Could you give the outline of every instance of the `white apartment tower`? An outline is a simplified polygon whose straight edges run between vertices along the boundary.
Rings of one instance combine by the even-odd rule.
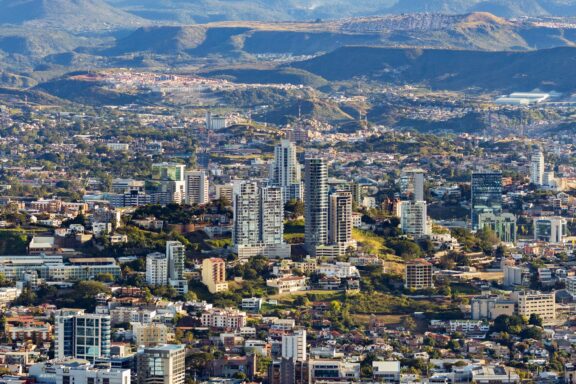
[[[258,183],[253,181],[247,181],[235,185],[233,202],[234,214],[233,241],[234,245],[254,245],[259,243],[260,238],[259,234],[260,228],[260,200]]]
[[[270,257],[289,257],[291,249],[289,244],[284,243],[284,201],[281,187],[275,186],[260,186],[256,181],[248,181],[236,184],[234,196],[234,216],[233,241],[239,258],[243,259],[259,255]]]
[[[282,335],[282,358],[287,359],[293,359],[293,361],[307,361],[307,345],[306,330],[297,330],[291,335]]]
[[[190,205],[202,205],[206,204],[210,202],[209,197],[209,181],[206,172],[199,170],[201,171],[190,171],[186,172],[185,178],[186,184],[186,203]]]
[[[283,191],[283,199],[285,203],[291,200],[302,200],[303,190],[302,185],[300,164],[298,163],[296,145],[288,140],[282,140],[279,145],[275,147],[274,154],[274,159],[270,173],[270,179],[274,185],[282,187]]]
[[[410,234],[416,237],[422,237],[428,235],[430,231],[428,226],[427,207],[427,203],[424,201],[402,201],[400,208],[400,218],[402,231],[407,234]]]
[[[169,284],[175,288],[179,293],[183,294],[188,291],[188,283],[184,276],[185,262],[186,256],[185,251],[185,247],[180,241],[166,241],[166,254],[168,261],[168,274]]]
[[[543,152],[539,148],[533,152],[531,159],[530,170],[530,179],[531,183],[538,186],[542,186],[544,183],[545,161]]]
[[[168,266],[168,259],[167,255],[159,252],[155,252],[147,255],[146,258],[146,281],[148,285],[155,286],[164,286],[168,285],[168,277],[169,273]]]

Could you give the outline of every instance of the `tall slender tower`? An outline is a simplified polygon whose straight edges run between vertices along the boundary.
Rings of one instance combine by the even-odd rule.
[[[274,149],[274,161],[271,168],[270,177],[274,185],[279,186],[283,188],[283,195],[284,203],[294,199],[298,200],[302,200],[302,193],[301,172],[300,165],[297,160],[297,156],[296,145],[288,140],[282,140],[280,144]]]
[[[185,247],[180,241],[166,241],[166,254],[168,261],[168,270],[169,284],[175,288],[179,293],[183,294],[188,291],[188,282],[184,277],[185,261],[186,257],[185,252]]]
[[[472,174],[471,187],[471,205],[472,227],[475,230],[479,229],[479,215],[482,213],[487,213],[498,214],[502,212],[502,172],[487,171],[485,172],[475,172]]]
[[[208,178],[205,171],[190,171],[186,172],[185,176],[186,186],[186,203],[190,205],[196,204],[197,205],[203,205],[209,203],[209,183]]]
[[[307,158],[305,164],[305,245],[306,249],[311,255],[315,255],[317,246],[326,245],[328,241],[328,183],[327,166],[325,160],[318,158]]]
[[[341,244],[350,243],[352,239],[352,193],[341,191],[340,192],[336,192],[330,195],[329,228],[329,242],[332,244]]]
[[[530,179],[531,183],[538,186],[542,186],[544,183],[545,161],[543,152],[539,149],[536,149],[533,153],[531,157],[530,174]]]

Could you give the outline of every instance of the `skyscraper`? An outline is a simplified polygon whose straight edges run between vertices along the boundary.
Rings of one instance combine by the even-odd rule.
[[[260,237],[260,200],[258,183],[254,181],[247,181],[236,184],[234,190],[233,206],[234,210],[233,243],[236,245],[255,245],[259,243]]]
[[[471,191],[471,206],[472,228],[475,230],[479,229],[479,214],[484,213],[488,213],[499,214],[502,210],[502,176],[501,172],[489,171],[483,172],[475,172],[472,174]]]
[[[262,187],[260,191],[260,232],[261,242],[266,245],[284,244],[284,208],[283,191],[281,187],[271,186],[273,187]]]
[[[185,252],[185,247],[180,241],[166,241],[166,254],[168,261],[168,272],[169,284],[175,288],[179,293],[183,294],[188,291],[188,282],[184,277],[185,261],[186,257]]]
[[[328,204],[328,179],[327,166],[325,160],[318,158],[307,158],[305,164],[305,245],[307,252],[314,256],[316,253],[316,248],[327,244],[328,240],[328,213],[329,209]]]
[[[74,313],[67,313],[55,316],[55,357],[59,359],[70,357],[87,360],[91,362],[98,358],[110,356],[110,345],[111,329],[110,316],[97,314],[86,314],[81,311]]]
[[[282,140],[280,144],[274,148],[274,160],[271,168],[270,177],[271,181],[274,185],[282,187],[283,191],[283,199],[284,203],[294,199],[302,200],[302,185],[300,164],[298,163],[297,156],[296,146],[288,140]]]
[[[209,197],[209,184],[208,177],[204,171],[189,171],[185,173],[186,189],[186,203],[190,205],[196,204],[197,205],[202,205],[206,204],[210,202]]]
[[[259,255],[270,257],[289,257],[291,249],[289,244],[284,243],[284,205],[281,187],[273,186],[260,186],[258,182],[252,181],[247,181],[236,184],[234,195],[234,215],[233,242],[239,257],[243,259]]]
[[[425,171],[421,169],[407,169],[402,171],[400,182],[401,196],[401,200],[420,201],[424,201],[424,177]]]
[[[535,149],[531,157],[530,172],[530,182],[535,185],[542,186],[544,183],[545,161],[543,152],[539,149]]]
[[[329,242],[332,244],[349,244],[352,240],[352,192],[336,192],[330,195],[329,226]]]

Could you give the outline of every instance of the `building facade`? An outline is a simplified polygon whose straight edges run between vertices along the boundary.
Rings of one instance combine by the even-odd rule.
[[[305,163],[305,247],[308,253],[315,257],[317,247],[328,244],[328,217],[329,213],[328,192],[328,180],[327,165],[324,159],[317,158],[307,158]]]

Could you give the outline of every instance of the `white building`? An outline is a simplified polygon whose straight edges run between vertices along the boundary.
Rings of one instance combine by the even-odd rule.
[[[325,263],[318,266],[317,273],[330,277],[337,277],[341,278],[358,277],[360,276],[358,269],[349,262],[337,262],[332,264]]]
[[[234,193],[234,212],[233,243],[240,259],[245,259],[256,256],[287,258],[291,253],[291,246],[284,242],[284,205],[281,187],[261,187],[254,181],[236,183]]]
[[[540,186],[544,185],[545,160],[543,152],[539,149],[535,150],[531,157],[530,170],[530,179],[531,183],[535,185]]]
[[[380,383],[389,384],[393,384],[400,383],[400,374],[401,370],[400,361],[373,361],[372,365],[373,377],[374,381]]]
[[[274,185],[282,187],[283,193],[283,199],[285,203],[291,200],[303,200],[303,190],[301,174],[301,167],[297,160],[297,152],[296,145],[288,140],[281,140],[280,144],[274,148],[274,160],[271,166],[270,175],[270,179]]]
[[[101,366],[96,367],[85,361],[75,359],[69,360],[56,360],[38,363],[31,366],[28,373],[39,383],[70,384],[100,384],[104,383],[111,384],[131,384],[131,373],[130,369],[120,369]]]
[[[291,335],[282,335],[282,358],[287,359],[292,359],[295,361],[306,361],[307,357],[307,351],[306,330],[297,330]]]
[[[418,201],[414,202],[408,201],[402,201],[400,204],[400,218],[402,231],[407,234],[410,234],[416,237],[420,237],[428,235],[430,232],[427,213],[427,203],[424,201]]]
[[[185,262],[186,258],[185,249],[184,245],[178,241],[166,241],[166,254],[168,261],[168,272],[169,284],[175,288],[179,293],[183,294],[188,292],[188,282],[184,277]]]
[[[534,240],[552,243],[563,243],[567,235],[567,220],[561,217],[536,217],[533,222],[534,224]]]
[[[185,173],[186,189],[186,203],[190,205],[202,205],[206,204],[210,202],[209,195],[209,181],[206,172],[202,171],[190,171]]]
[[[146,259],[146,281],[148,285],[155,286],[164,286],[168,285],[168,259],[167,255],[157,252],[147,254]]]

